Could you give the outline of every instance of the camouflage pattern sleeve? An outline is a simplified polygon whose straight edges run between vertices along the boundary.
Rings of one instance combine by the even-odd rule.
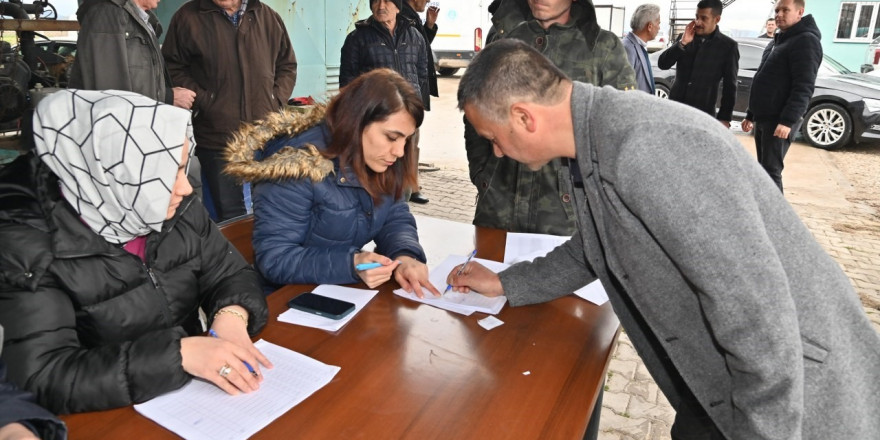
[[[463,116],[465,131],[464,129],[465,144],[471,181],[476,185],[476,178],[484,169],[488,160],[493,153],[492,146],[488,140],[480,136],[469,122],[466,117]]]
[[[636,90],[636,80],[634,70],[628,61],[622,41],[612,33],[605,31],[601,31],[597,46],[597,52],[600,47],[604,47],[601,52],[605,54],[600,81],[596,85],[600,86],[609,85],[621,90]]]

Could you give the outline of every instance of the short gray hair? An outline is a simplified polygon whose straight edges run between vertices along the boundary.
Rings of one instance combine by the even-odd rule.
[[[631,18],[630,26],[633,31],[638,31],[644,28],[647,24],[656,20],[660,17],[660,7],[655,4],[642,4],[636,8]]]
[[[506,120],[511,105],[516,102],[529,102],[546,105],[557,103],[564,98],[565,89],[559,86],[571,81],[564,73],[542,54],[521,40],[510,38],[496,41],[485,48],[471,61],[460,82],[457,96],[459,109],[463,110],[466,105],[473,105],[483,117],[498,122]]]

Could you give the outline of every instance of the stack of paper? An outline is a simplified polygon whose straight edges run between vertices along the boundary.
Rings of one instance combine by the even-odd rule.
[[[560,245],[568,241],[569,237],[542,234],[520,233],[512,233],[508,232],[506,236],[506,242],[504,262],[510,264],[525,261],[531,261],[538,257],[542,257]],[[600,306],[609,300],[603,285],[598,279],[573,292],[578,296]]]
[[[474,291],[466,294],[450,291],[439,297],[435,297],[424,288],[425,298],[419,298],[413,293],[409,293],[400,288],[393,292],[400,296],[443,309],[467,315],[477,312],[492,314],[497,314],[502,308],[506,302],[506,297],[488,297]],[[446,259],[431,270],[429,277],[429,281],[442,292],[447,287],[446,278],[456,265],[466,262],[467,256],[450,255]],[[475,258],[471,262],[478,262],[494,272],[499,272],[507,268],[508,264]]]
[[[211,383],[196,379],[180,389],[135,406],[135,410],[164,427],[187,439],[222,440],[235,440],[248,438],[324,386],[340,371],[340,367],[328,365],[280,346],[261,340],[254,344],[274,365],[273,369],[261,368],[264,379],[259,390],[246,394],[230,395]]]
[[[333,319],[294,309],[289,309],[280,315],[279,314],[278,321],[330,331],[337,331],[346,324],[377,294],[378,290],[368,290],[345,287],[333,285],[320,285],[311,292],[320,295],[349,302],[355,304],[355,310],[341,319]]]

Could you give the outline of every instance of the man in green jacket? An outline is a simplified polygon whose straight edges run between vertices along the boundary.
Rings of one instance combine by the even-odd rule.
[[[506,38],[515,38],[526,42],[541,52],[572,79],[600,86],[609,85],[622,90],[635,89],[635,74],[628,61],[620,38],[611,32],[600,29],[596,19],[595,9],[589,1],[557,0],[502,0],[494,4],[493,29],[488,41]],[[511,159],[493,157],[491,140],[481,138],[465,120],[465,139],[471,178],[479,193],[473,224],[480,226],[504,229],[508,231],[570,235],[576,230],[571,202],[571,186],[566,161],[562,159],[555,159],[537,171],[532,171]]]

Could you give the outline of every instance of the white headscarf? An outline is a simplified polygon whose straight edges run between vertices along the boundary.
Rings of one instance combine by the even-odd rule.
[[[195,147],[189,111],[158,102],[135,93],[115,90],[93,91],[68,89],[56,92],[41,100],[34,115],[33,121],[36,150],[43,162],[60,178],[62,195],[92,230],[110,243],[125,243],[136,237],[160,230],[165,220],[182,155],[184,139],[189,138],[189,154],[191,158]]]

